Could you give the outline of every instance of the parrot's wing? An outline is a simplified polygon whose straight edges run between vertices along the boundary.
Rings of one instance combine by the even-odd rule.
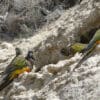
[[[12,63],[8,66],[7,67],[4,73],[6,73],[4,74],[10,73],[18,69],[22,69],[23,67],[27,66],[26,59],[22,56],[17,56],[19,57],[15,57],[17,58],[12,61],[14,62],[10,62]]]
[[[2,72],[4,71],[0,72],[0,75],[4,75],[8,69],[10,69],[12,66],[13,61],[15,60],[17,56],[15,56],[10,63],[6,68],[4,72]]]

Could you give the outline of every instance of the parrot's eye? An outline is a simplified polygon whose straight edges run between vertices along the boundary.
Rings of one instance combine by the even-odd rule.
[[[33,57],[33,53],[29,53],[29,57]]]
[[[29,55],[28,53],[29,58],[32,58],[34,61],[35,59],[33,55],[33,51],[29,51]]]

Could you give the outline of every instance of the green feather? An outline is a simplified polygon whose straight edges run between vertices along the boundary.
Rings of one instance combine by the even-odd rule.
[[[91,40],[95,42],[100,40],[100,28],[99,31],[98,29],[93,37],[94,38]]]
[[[82,52],[80,51],[83,50],[87,45],[88,44],[76,43],[72,45],[71,48],[74,53],[78,52]]]
[[[5,74],[11,73],[12,72],[18,69],[22,69],[22,68],[27,66],[27,62],[25,58],[21,55],[20,55],[16,57],[15,57],[11,63],[9,64],[4,73]]]
[[[12,63],[13,66],[16,66],[21,68],[26,66],[27,64],[26,60],[23,56],[20,56],[16,57],[16,58]]]

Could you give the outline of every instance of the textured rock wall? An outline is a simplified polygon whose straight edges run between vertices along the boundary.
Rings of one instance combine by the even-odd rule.
[[[27,41],[27,44],[29,47],[31,43],[31,48],[33,45],[34,51],[35,53],[38,58],[37,59],[38,63],[37,61],[38,66],[41,66],[52,63],[55,63],[61,59],[64,59],[65,57],[61,55],[60,50],[64,47],[71,44],[72,43],[76,41],[80,41],[80,35],[85,33],[91,30],[92,29],[100,26],[100,20],[99,22],[100,14],[100,9],[98,5],[98,2],[91,1],[85,1],[80,4],[82,5],[80,5],[68,10],[62,14],[62,15],[57,21],[52,24],[52,23],[48,26],[41,30],[42,32],[39,33],[39,34],[29,40],[30,39],[27,39],[31,42],[29,44]],[[21,45],[21,46],[25,44],[26,42],[23,42]],[[35,40],[35,44],[34,42]]]
[[[34,67],[39,68],[42,70],[36,73],[35,74],[34,70],[30,73],[29,74],[25,73],[22,75],[17,79],[9,86],[3,90],[0,94],[0,99],[3,100],[67,100],[65,99],[72,100],[99,100],[100,96],[99,94],[100,92],[100,80],[99,82],[100,76],[100,51],[100,46],[98,46],[92,57],[91,57],[87,60],[77,69],[73,72],[71,76],[69,76],[70,70],[72,70],[75,66],[78,61],[82,57],[78,54],[77,54],[73,57],[69,59],[61,54],[60,51],[62,48],[67,46],[75,42],[80,41],[80,35],[81,35],[91,30],[100,26],[100,20],[99,22],[100,16],[100,2],[96,0],[83,0],[80,5],[77,5],[62,13],[61,17],[54,22],[50,24],[46,24],[42,29],[37,32],[35,36],[29,37],[27,39],[25,38],[16,39],[15,41],[6,43],[7,42],[1,41],[0,46],[0,55],[2,55],[2,60],[0,57],[0,71],[4,70],[5,66],[10,62],[13,57],[15,53],[14,51],[14,47],[21,47],[25,55],[29,49],[33,49],[34,53],[34,55],[36,59]]]
[[[0,21],[3,24],[0,24],[0,37],[1,35],[4,39],[5,37],[5,36],[10,38],[10,40],[16,37],[27,37],[36,33],[34,32],[37,31],[46,23],[51,23],[51,22],[56,20],[60,17],[62,13],[65,9],[63,6],[66,5],[64,6],[68,8],[69,8],[75,5],[80,3],[80,0],[75,0],[69,1],[71,0],[66,0],[66,4],[65,4],[65,0],[60,1],[60,0],[30,0],[31,1],[27,0],[4,0],[0,2],[0,5],[2,9],[0,11],[1,14]],[[4,17],[5,15],[5,19]]]

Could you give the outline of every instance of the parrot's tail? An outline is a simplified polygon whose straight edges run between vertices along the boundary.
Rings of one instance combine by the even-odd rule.
[[[1,91],[13,81],[13,79],[5,78],[7,79],[3,79],[2,82],[1,84],[0,82],[0,91]]]
[[[96,46],[95,44],[92,49],[91,48],[88,52],[87,51],[79,62],[75,67],[76,68],[77,68],[86,60],[91,56]]]

